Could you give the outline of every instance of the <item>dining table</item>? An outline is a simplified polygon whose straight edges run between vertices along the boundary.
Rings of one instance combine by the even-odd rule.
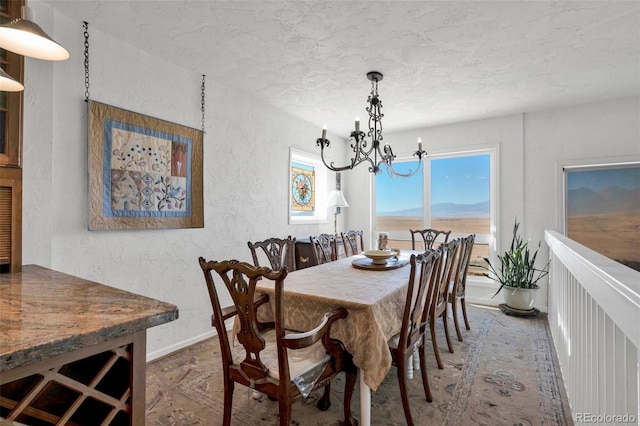
[[[334,323],[331,328],[331,337],[341,340],[347,351],[352,354],[354,363],[359,371],[360,407],[360,424],[367,426],[371,421],[371,395],[381,384],[393,364],[387,340],[400,331],[411,266],[408,261],[412,253],[420,252],[407,250],[402,252],[397,258],[387,260],[386,265],[370,265],[370,260],[361,254],[303,269],[290,272],[284,281],[284,305],[285,327],[294,330],[309,330],[315,327],[326,312],[342,307],[348,311],[347,317]],[[256,293],[273,294],[273,285],[265,281],[257,284]],[[266,303],[258,312],[264,319],[272,316],[272,307]]]

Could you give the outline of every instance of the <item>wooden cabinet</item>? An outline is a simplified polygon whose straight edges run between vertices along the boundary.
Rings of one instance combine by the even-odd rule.
[[[295,252],[295,259],[296,269],[302,269],[313,266],[316,266],[315,258],[313,254],[313,247],[311,243],[309,238],[304,238],[302,239],[296,239]],[[342,241],[339,237],[337,241],[338,258],[344,258],[345,254],[343,245]]]
[[[305,239],[296,239],[295,250],[295,259],[296,269],[303,269],[312,266],[316,266],[315,258],[313,255],[313,247],[311,243],[309,237]]]
[[[17,272],[21,270],[22,256],[22,162],[22,128],[23,92],[2,92],[0,94],[0,272]],[[0,67],[16,81],[23,82],[24,57],[0,48]],[[21,17],[21,11],[25,0],[0,0],[0,16],[2,22]]]
[[[0,167],[0,272],[20,272],[22,261],[21,253],[22,229],[22,169],[11,167]]]

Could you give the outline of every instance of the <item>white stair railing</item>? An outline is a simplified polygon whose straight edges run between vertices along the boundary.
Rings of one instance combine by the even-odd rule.
[[[608,424],[619,425],[640,424],[640,273],[581,245],[554,231],[545,231],[545,239],[550,249],[551,268],[549,277],[548,308],[548,318],[574,420],[578,424]]]

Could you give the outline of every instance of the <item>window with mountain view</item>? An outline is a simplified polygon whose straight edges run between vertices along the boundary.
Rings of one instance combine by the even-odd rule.
[[[640,163],[628,165],[592,167],[579,167],[565,168],[565,184],[566,192],[565,203],[566,233],[569,238],[635,270],[640,271],[640,251],[638,247],[640,239]]]
[[[476,234],[472,263],[471,273],[479,274],[483,271],[476,267],[483,263],[482,258],[489,256],[489,244],[491,237],[491,207],[494,191],[492,187],[492,152],[464,154],[428,157],[424,162],[424,166],[414,176],[407,178],[399,177],[391,178],[385,169],[376,176],[376,232],[389,232],[390,244],[402,248],[411,248],[411,239],[409,229],[419,229],[430,228],[453,231],[450,238],[462,237],[472,233]],[[394,163],[394,168],[401,172],[416,169],[418,161],[407,161]]]

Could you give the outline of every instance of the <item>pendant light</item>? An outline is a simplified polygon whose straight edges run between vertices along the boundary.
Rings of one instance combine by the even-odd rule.
[[[0,25],[0,48],[22,55],[38,59],[49,60],[54,61],[65,60],[69,58],[69,52],[50,37],[37,24],[25,17],[27,15],[32,15],[31,9],[23,6],[22,13],[23,18],[16,18],[4,24]]]
[[[13,92],[18,92],[24,90],[24,86],[19,82],[14,79],[9,75],[0,67],[0,91]]]

